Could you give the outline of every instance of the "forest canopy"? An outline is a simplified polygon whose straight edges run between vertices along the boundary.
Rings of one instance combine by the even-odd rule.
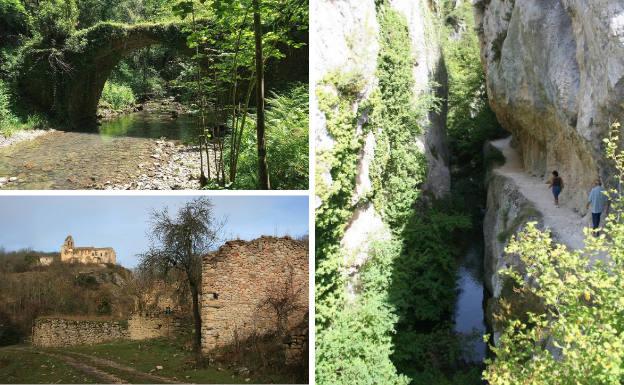
[[[273,185],[290,189],[307,189],[308,141],[307,98],[301,97],[308,81],[308,0],[242,0],[232,1],[210,0],[0,0],[0,135],[9,136],[16,131],[44,126],[65,130],[81,130],[84,121],[96,121],[95,106],[117,114],[134,110],[137,103],[155,100],[172,99],[196,118],[197,131],[193,142],[201,148],[201,186],[208,188],[269,188],[269,177],[275,178]],[[141,32],[144,36],[128,42],[130,48],[114,51],[114,46]],[[183,46],[168,43],[182,36]],[[293,116],[280,106],[294,106]],[[284,159],[283,148],[289,149],[290,158]],[[101,47],[111,46],[111,52],[100,52]],[[87,79],[103,79],[93,83]]]

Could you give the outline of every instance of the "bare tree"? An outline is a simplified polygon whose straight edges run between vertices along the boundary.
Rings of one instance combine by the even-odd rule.
[[[286,279],[276,282],[272,287],[267,290],[267,296],[258,306],[259,310],[265,308],[274,313],[276,324],[276,329],[279,336],[284,337],[288,329],[288,325],[289,319],[295,312],[306,308],[307,306],[301,304],[300,297],[305,289],[305,285],[296,285],[294,278],[295,273],[293,265],[287,265],[288,273]]]
[[[199,295],[201,288],[201,264],[202,256],[214,249],[221,239],[224,221],[215,220],[212,201],[204,196],[192,200],[179,209],[175,216],[171,216],[167,208],[153,213],[152,218],[150,238],[151,244],[149,250],[141,255],[141,264],[146,268],[166,274],[174,268],[184,273],[192,298],[192,310],[194,321],[194,331],[193,348],[199,359],[201,340],[201,319],[199,309]]]

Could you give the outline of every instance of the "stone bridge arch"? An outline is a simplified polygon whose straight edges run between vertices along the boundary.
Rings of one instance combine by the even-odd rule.
[[[126,25],[115,23],[101,23],[90,28],[77,32],[69,38],[62,49],[47,48],[43,49],[30,49],[25,53],[18,79],[18,88],[22,97],[35,110],[53,118],[66,125],[72,130],[87,130],[95,128],[97,107],[105,82],[118,62],[132,52],[151,45],[159,44],[178,49],[182,54],[193,54],[186,45],[187,33],[183,23]]]

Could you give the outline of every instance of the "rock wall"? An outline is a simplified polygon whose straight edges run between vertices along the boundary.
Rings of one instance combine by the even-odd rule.
[[[624,121],[624,3],[620,0],[479,0],[474,2],[477,28],[481,44],[481,56],[486,75],[489,100],[500,122],[518,141],[525,169],[534,175],[547,177],[554,168],[559,171],[567,185],[561,196],[562,204],[584,213],[585,193],[597,175],[608,181],[610,171],[604,160],[601,142],[613,121]]]
[[[79,345],[92,345],[121,339],[140,340],[162,337],[172,337],[183,325],[183,321],[171,314],[144,314],[134,314],[127,320],[84,319],[67,317],[63,318],[37,318],[34,323],[32,333],[32,342],[34,346],[49,347],[57,347]]]
[[[134,314],[128,319],[127,326],[127,338],[131,340],[140,340],[163,337],[172,337],[182,328],[184,324],[182,320],[171,315],[163,314],[157,314],[143,313],[141,314]]]
[[[498,298],[502,291],[503,283],[499,274],[500,270],[509,267],[521,268],[520,261],[512,256],[506,256],[504,250],[512,236],[520,232],[528,221],[540,221],[541,215],[526,198],[520,192],[515,182],[511,178],[496,172],[491,172],[488,178],[487,209],[484,218],[484,274],[486,287],[494,298]]]
[[[201,306],[202,328],[202,351],[207,352],[241,341],[253,334],[262,335],[275,332],[278,324],[276,314],[269,302],[276,302],[285,299],[292,307],[285,325],[287,331],[299,325],[308,313],[308,242],[293,240],[289,238],[262,237],[252,241],[229,241],[216,252],[204,257],[202,268],[202,285]]]
[[[89,345],[127,338],[127,326],[123,321],[109,320],[86,320],[54,318],[37,318],[34,323],[32,337],[32,342],[34,346],[47,347],[57,347],[88,344]]]
[[[523,230],[528,221],[537,221],[539,227],[543,227],[541,223],[542,215],[521,192],[516,182],[511,177],[495,169],[489,169],[486,177],[487,191],[487,207],[483,222],[484,242],[484,283],[488,292],[485,315],[486,322],[492,330],[493,342],[496,345],[500,336],[499,328],[493,317],[501,297],[509,299],[510,295],[510,287],[500,272],[502,269],[511,268],[521,273],[525,267],[517,256],[504,254],[505,249],[511,237]],[[489,142],[485,146],[486,158],[488,152],[496,151]]]
[[[367,258],[371,241],[388,239],[390,231],[377,207],[365,198],[374,187],[371,180],[372,166],[379,135],[374,132],[364,133],[363,126],[369,119],[366,109],[359,109],[370,101],[379,81],[377,74],[380,32],[375,0],[352,0],[342,1],[320,0],[311,3],[311,50],[317,54],[317,58],[311,62],[311,126],[314,130],[316,146],[316,168],[317,190],[333,188],[335,182],[331,173],[331,158],[336,146],[336,140],[328,131],[326,113],[321,111],[318,92],[328,88],[322,81],[329,75],[337,72],[343,74],[356,74],[353,80],[362,85],[351,108],[355,115],[355,140],[361,143],[357,159],[357,167],[352,202],[365,202],[356,205],[341,241],[341,246],[349,260],[344,263],[348,276],[354,276]],[[414,151],[424,153],[427,163],[426,180],[420,188],[438,198],[445,196],[450,189],[449,157],[446,136],[446,115],[447,75],[428,0],[393,0],[388,3],[406,19],[410,37],[413,56],[414,96],[434,95],[444,100],[438,112],[432,112],[418,123],[423,129],[423,134],[415,140]],[[355,293],[357,284],[352,280],[347,283],[347,294],[352,297]],[[319,207],[325,198],[318,194],[315,204]]]

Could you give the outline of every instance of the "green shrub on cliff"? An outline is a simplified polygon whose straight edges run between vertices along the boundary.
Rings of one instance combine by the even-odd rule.
[[[534,223],[529,224],[526,230],[512,239],[506,251],[520,257],[526,267],[526,275],[530,280],[530,284],[516,272],[509,270],[503,272],[538,301],[544,304],[545,313],[539,314],[530,313],[517,316],[509,315],[503,321],[505,326],[498,345],[492,349],[497,357],[488,361],[488,367],[484,374],[486,380],[492,385],[529,384],[551,385],[570,384],[621,385],[624,381],[624,222],[621,218],[624,213],[624,197],[615,190],[611,190],[611,207],[603,233],[596,239],[586,230],[586,246],[580,250],[570,250],[564,246],[553,242],[549,233],[538,230]],[[607,154],[618,172],[615,185],[624,184],[624,152],[618,152],[618,124],[607,144]]]
[[[332,150],[317,154],[324,168],[317,166],[317,195],[323,200],[316,212],[316,260],[317,383],[322,385],[337,384],[456,384],[465,383],[449,368],[456,363],[457,343],[452,332],[450,320],[455,300],[455,276],[457,268],[452,244],[454,231],[469,226],[468,218],[449,209],[433,208],[418,204],[427,167],[424,155],[418,148],[416,138],[422,133],[421,120],[431,111],[437,109],[438,102],[432,92],[415,96],[413,70],[415,62],[407,20],[385,1],[377,1],[380,46],[376,75],[379,83],[367,100],[360,100],[368,80],[356,72],[332,72],[325,77],[317,89],[320,110],[326,115],[328,132],[334,140]],[[349,220],[357,208],[370,203],[380,212],[392,235],[390,240],[372,243],[367,258],[356,277],[348,277],[346,270],[349,258],[339,244]],[[376,139],[375,154],[371,167],[372,191],[355,203],[353,198],[358,160],[365,134],[374,133]],[[346,285],[349,280],[356,295],[346,299]],[[369,116],[362,129],[358,131],[358,116]],[[332,184],[326,183],[327,175],[331,175]]]

